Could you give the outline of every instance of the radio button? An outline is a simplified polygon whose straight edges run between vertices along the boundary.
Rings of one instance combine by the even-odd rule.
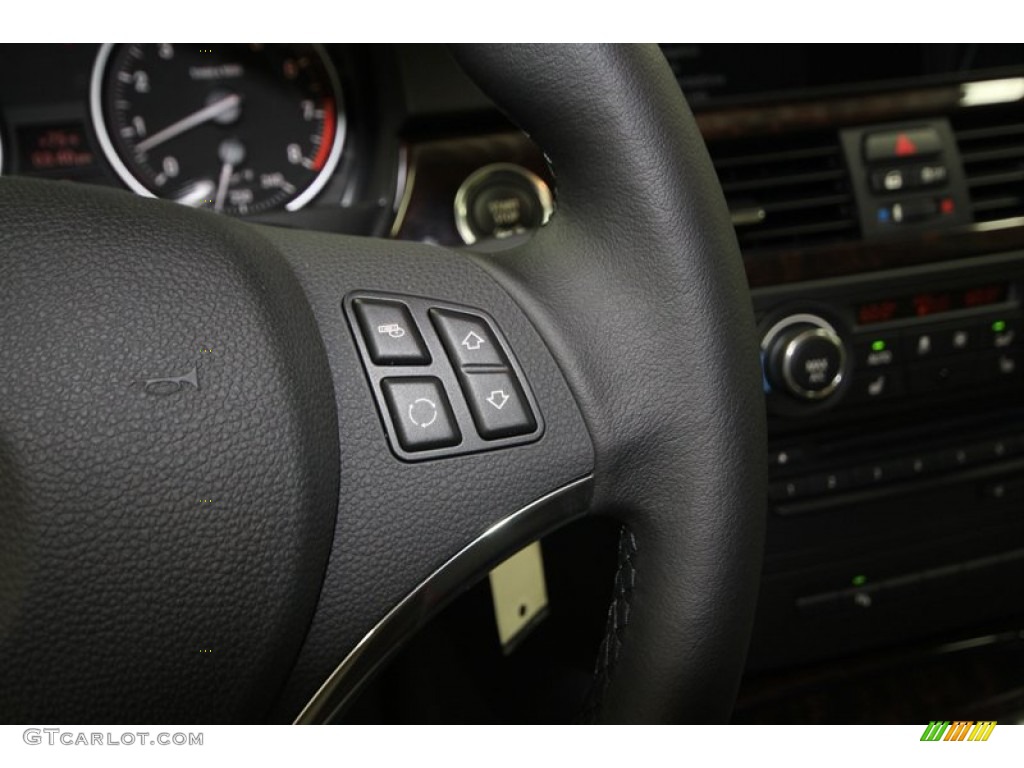
[[[889,476],[891,469],[886,463],[876,463],[871,465],[860,467],[853,471],[853,483],[857,486],[871,486],[883,484],[891,479]]]
[[[981,492],[984,497],[996,501],[1016,501],[1024,499],[1024,480],[1016,479],[1004,479],[985,483],[982,487]]]
[[[768,459],[769,469],[785,469],[801,463],[805,457],[803,450],[799,447],[791,446],[786,448],[774,449],[769,450]]]
[[[768,487],[768,498],[772,501],[781,501],[799,498],[803,494],[800,480],[794,479],[771,482]]]
[[[848,470],[837,470],[832,472],[826,472],[819,475],[812,476],[811,480],[817,485],[820,486],[822,494],[833,494],[838,493],[847,489],[852,485],[852,478]]]

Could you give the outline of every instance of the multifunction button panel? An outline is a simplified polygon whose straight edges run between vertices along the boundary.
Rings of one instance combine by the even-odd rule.
[[[862,233],[866,239],[928,229],[966,224],[971,220],[968,192],[956,143],[948,122],[944,120],[925,120],[917,122],[853,128],[841,132],[841,138],[859,211]]]
[[[522,369],[493,319],[481,310],[420,297],[360,292],[347,296],[343,304],[393,451],[401,460],[416,461],[502,448],[534,441],[544,432],[540,412]]]

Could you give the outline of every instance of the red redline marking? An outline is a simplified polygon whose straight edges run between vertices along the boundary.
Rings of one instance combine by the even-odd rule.
[[[330,98],[325,98],[323,102],[322,108],[325,114],[324,121],[323,138],[329,140],[322,140],[313,161],[312,168],[316,171],[321,171],[325,165],[331,149],[336,139],[336,112],[334,100]]]

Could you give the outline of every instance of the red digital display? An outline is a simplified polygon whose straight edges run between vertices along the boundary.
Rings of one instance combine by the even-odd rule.
[[[19,155],[23,172],[54,171],[66,171],[91,166],[96,158],[89,146],[82,127],[75,124],[52,126],[25,126],[18,130]]]
[[[922,317],[950,311],[954,308],[954,295],[950,293],[922,293],[912,297],[913,308],[915,316]]]
[[[899,307],[899,302],[892,300],[885,300],[861,305],[858,309],[858,323],[862,325],[885,322],[896,318]]]
[[[924,292],[897,298],[888,298],[860,304],[856,309],[857,321],[859,325],[868,325],[914,317],[927,317],[956,310],[994,305],[1006,301],[1009,291],[1006,283],[972,287],[965,290]]]

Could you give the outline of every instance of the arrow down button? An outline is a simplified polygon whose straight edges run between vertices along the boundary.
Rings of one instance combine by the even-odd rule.
[[[510,372],[474,372],[463,370],[460,375],[467,401],[479,433],[485,439],[494,439],[530,433],[536,429],[536,421],[515,377]]]

